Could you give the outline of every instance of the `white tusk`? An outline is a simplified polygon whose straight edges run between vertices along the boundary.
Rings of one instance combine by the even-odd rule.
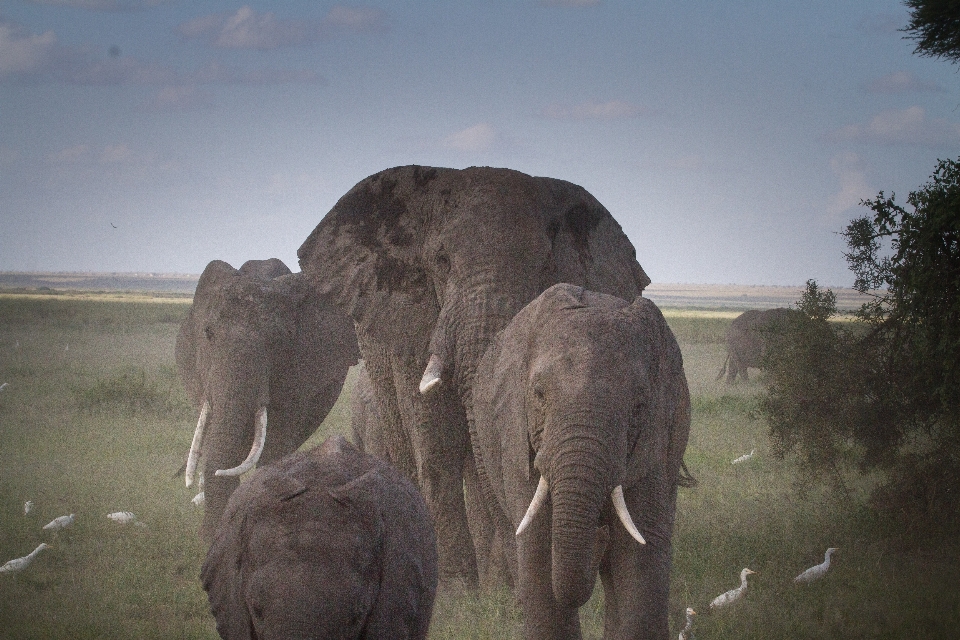
[[[545,477],[541,476],[535,493],[528,508],[526,513],[518,526],[515,536],[519,536],[526,529],[546,499],[549,492],[548,484]]]
[[[194,480],[194,476],[198,462],[205,424],[207,420],[210,407],[209,401],[205,401],[202,408],[189,452],[185,472],[185,477],[186,487],[192,487]]]
[[[254,468],[262,452],[265,443],[267,427],[267,412],[266,407],[262,407],[256,416],[257,426],[252,447],[247,457],[239,466],[229,469],[224,470],[220,469],[215,472],[215,476],[238,476]]]
[[[622,485],[618,485],[612,492],[611,497],[613,504],[619,519],[629,534],[641,544],[646,544],[645,540],[636,527],[629,513],[624,497]]]
[[[441,382],[441,377],[443,369],[442,365],[439,359],[435,354],[431,354],[419,386],[419,391],[421,395],[425,395],[434,388]]]

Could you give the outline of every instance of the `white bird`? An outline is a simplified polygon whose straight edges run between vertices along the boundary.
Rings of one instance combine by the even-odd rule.
[[[737,458],[733,460],[731,464],[737,464],[748,461],[753,457],[755,453],[755,449],[752,449],[750,453],[742,455]]]
[[[32,511],[34,504],[33,502],[28,500],[24,504],[24,515],[27,515]]]
[[[2,391],[7,387],[9,386],[7,382],[0,384],[0,391]]]
[[[745,594],[747,587],[747,575],[757,573],[745,567],[740,574],[741,583],[739,587],[728,591],[716,597],[709,605],[711,609],[722,607],[738,601]]]
[[[46,543],[41,543],[29,554],[23,557],[12,559],[5,563],[0,569],[0,573],[11,573],[18,572],[26,568],[43,549],[50,548]]]
[[[106,517],[116,522],[123,524],[134,522],[137,519],[134,513],[127,511],[119,511],[107,514]]]
[[[824,560],[821,564],[816,565],[809,568],[794,578],[794,583],[810,583],[824,576],[830,567],[831,560],[831,556],[838,548],[828,548],[825,553]]]
[[[54,519],[43,527],[44,530],[56,531],[64,528],[72,524],[75,519],[75,514],[71,514],[69,515],[61,516]]]
[[[692,625],[693,627],[693,618],[696,614],[695,610],[687,606],[686,611],[686,621],[685,625],[679,633],[678,640],[693,640]]]
[[[204,491],[201,491],[191,500],[194,505],[199,506],[203,506],[205,502],[205,496]]]

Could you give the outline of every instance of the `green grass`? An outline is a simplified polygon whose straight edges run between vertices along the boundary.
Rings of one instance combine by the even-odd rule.
[[[190,443],[195,419],[173,371],[173,349],[178,323],[189,308],[181,302],[0,297],[0,382],[9,384],[0,394],[0,562],[28,553],[42,540],[52,544],[24,573],[0,576],[0,638],[217,638],[198,577],[205,550],[196,535],[201,516],[177,472]],[[766,426],[753,411],[762,380],[753,370],[750,382],[731,386],[715,379],[725,354],[721,340],[731,314],[670,313],[665,313],[681,342],[693,405],[693,426],[686,459],[700,486],[681,490],[678,506],[670,612],[674,637],[688,605],[700,612],[695,627],[698,638],[952,637],[960,623],[960,543],[951,535],[918,540],[879,521],[864,505],[872,479],[846,478],[852,497],[840,497],[826,485],[802,483],[795,464],[771,456]],[[431,638],[520,638],[523,624],[512,593],[504,591],[479,595],[444,593],[437,600]],[[728,610],[708,614],[709,600],[738,583],[739,570],[746,566],[758,571],[744,600]],[[344,395],[308,446],[349,430],[350,375]],[[796,588],[791,578],[821,560],[826,546],[841,547],[828,576],[816,584]],[[581,611],[585,638],[600,638],[602,631],[601,589]],[[52,517],[75,512],[76,524],[54,535],[40,530]],[[116,524],[104,516],[114,510],[132,510],[147,527]],[[754,459],[735,466],[730,461],[754,448]],[[22,515],[25,500],[36,503],[31,515]]]

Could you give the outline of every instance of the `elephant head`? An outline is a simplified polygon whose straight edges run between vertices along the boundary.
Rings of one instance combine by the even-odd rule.
[[[278,260],[248,261],[238,270],[221,261],[212,261],[200,277],[191,310],[181,325],[176,344],[176,360],[183,384],[200,415],[186,463],[186,484],[191,487],[199,466],[205,479],[205,511],[201,534],[208,539],[242,473],[254,467],[259,459],[267,463],[295,450],[314,432],[331,408],[339,394],[348,369],[359,357],[351,320],[341,312],[317,299],[300,274],[293,274]]]
[[[226,639],[269,638],[426,638],[437,584],[436,542],[424,501],[410,481],[381,461],[358,451],[341,436],[333,436],[311,451],[292,453],[274,464],[258,470],[231,497],[202,567],[201,577],[221,636]]]
[[[474,167],[462,170],[407,166],[382,171],[360,182],[337,202],[298,251],[301,267],[321,291],[328,294],[353,317],[361,331],[381,344],[401,347],[407,352],[430,355],[420,390],[429,390],[441,380],[452,380],[462,396],[468,394],[474,370],[491,338],[528,302],[555,282],[574,282],[598,291],[634,297],[650,282],[635,258],[635,249],[607,210],[583,188],[561,180],[534,177],[512,170]]]
[[[566,284],[553,286],[519,312],[483,355],[475,387],[474,453],[489,501],[502,511],[504,521],[516,531],[521,601],[545,605],[549,611],[524,611],[526,628],[541,628],[587,602],[602,564],[608,568],[607,620],[616,626],[646,610],[645,625],[666,631],[671,539],[676,492],[690,425],[689,395],[678,345],[658,308],[644,297],[631,302]],[[610,612],[628,601],[633,611]],[[530,566],[539,561],[551,566]]]

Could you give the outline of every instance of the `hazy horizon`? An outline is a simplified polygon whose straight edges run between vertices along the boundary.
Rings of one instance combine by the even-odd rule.
[[[637,249],[638,259],[655,283],[799,286],[811,278],[828,287],[851,286],[840,230],[863,210],[859,200],[895,191],[899,203],[928,179],[939,159],[960,156],[960,96],[955,65],[914,55],[912,42],[902,37],[909,13],[899,0],[804,3],[747,1],[717,5],[589,0],[530,0],[453,3],[389,0],[354,3],[137,0],[13,0],[0,10],[0,271],[197,274],[214,258],[238,266],[247,259],[279,258],[297,272],[296,250],[336,200],[367,175],[396,165],[499,166],[575,182],[590,191],[617,219]]]

